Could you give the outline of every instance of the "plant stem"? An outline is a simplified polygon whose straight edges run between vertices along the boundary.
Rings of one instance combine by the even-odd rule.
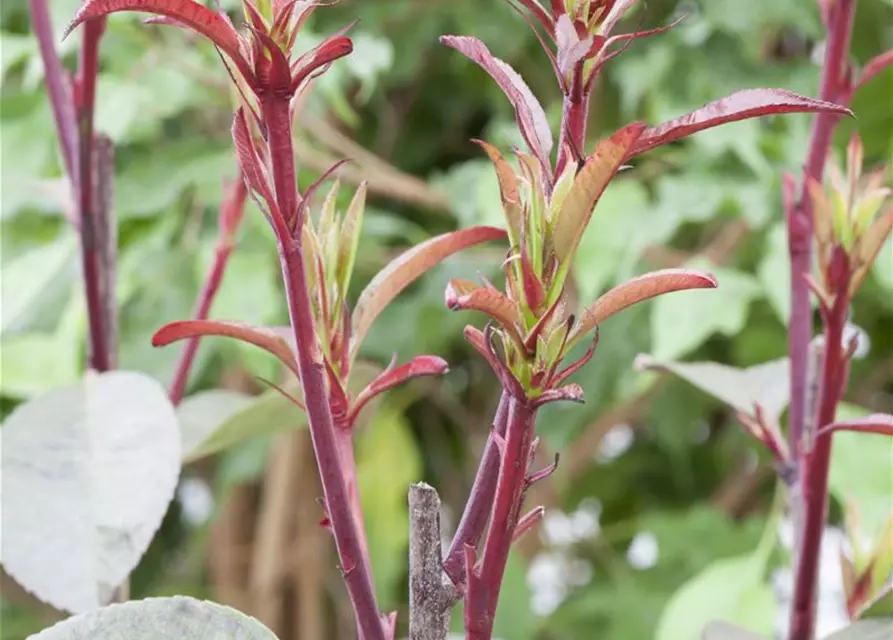
[[[505,437],[508,412],[510,401],[507,393],[503,392],[501,396],[475,479],[467,502],[443,565],[444,570],[457,587],[465,581],[465,563],[464,554],[466,545],[476,546],[484,529],[489,511],[491,507],[499,473],[499,452],[494,436]]]
[[[326,507],[333,532],[343,575],[353,606],[363,640],[385,640],[385,632],[380,618],[371,575],[365,563],[361,540],[353,514],[344,476],[326,384],[324,364],[315,329],[299,225],[294,237],[278,236],[277,241],[291,322],[295,337],[299,373],[312,441],[323,490]],[[297,211],[298,199],[291,134],[291,114],[288,100],[272,96],[263,103],[263,115],[267,130],[278,208],[287,221]]]
[[[247,196],[247,188],[241,175],[229,186],[221,204],[221,209],[219,213],[220,231],[214,254],[213,262],[197,298],[193,318],[199,320],[207,319],[214,299],[221,285],[227,264],[234,248],[234,237],[242,217]],[[190,339],[184,347],[177,365],[169,393],[172,402],[175,406],[182,401],[188,381],[189,374],[198,350],[200,338],[196,337]]]
[[[804,179],[798,204],[788,217],[788,233],[791,270],[791,314],[789,322],[789,341],[791,397],[788,436],[790,448],[795,465],[800,464],[804,423],[809,409],[806,405],[808,362],[813,328],[809,289],[804,278],[812,270],[812,244],[813,222],[812,202]],[[820,99],[833,102],[843,97],[842,85],[844,81],[855,10],[855,0],[838,0],[829,3],[830,9],[827,17],[829,33],[822,69]],[[815,115],[804,174],[821,183],[826,159],[830,149],[834,128],[840,119],[840,115],[825,112]]]
[[[832,434],[818,432],[822,427],[833,422],[846,381],[847,368],[842,345],[842,339],[849,305],[845,286],[838,291],[833,307],[825,319],[825,333],[816,431],[817,435],[811,448],[804,458],[802,491],[804,506],[804,526],[795,569],[795,582],[790,627],[789,640],[812,640],[815,626],[815,603],[820,551],[827,512],[829,467],[831,454]]]
[[[77,179],[77,166],[75,160],[77,145],[77,127],[69,78],[62,64],[55,47],[53,30],[48,9],[47,0],[28,0],[33,30],[38,43],[41,56],[44,67],[47,92],[54,117],[66,172],[72,184],[72,188],[76,191]]]
[[[569,161],[573,159],[567,156],[565,146],[570,145],[572,153],[585,155],[586,128],[589,109],[590,95],[584,88],[583,77],[583,66],[582,62],[576,66],[572,82],[568,92],[564,95],[558,147],[558,152],[555,172],[556,176],[560,175]]]
[[[103,321],[105,315],[102,289],[103,275],[102,250],[94,205],[94,135],[93,118],[98,70],[99,42],[105,28],[105,19],[96,19],[85,22],[75,96],[78,137],[78,218],[81,240],[81,251],[83,275],[86,296],[90,341],[90,367],[99,372],[108,371],[112,366],[109,341]]]
[[[213,262],[197,298],[193,319],[199,320],[207,319],[211,306],[222,281],[227,263],[233,249],[230,244],[218,244],[215,249]],[[169,392],[169,396],[173,405],[178,405],[183,399],[190,371],[198,349],[200,338],[196,337],[188,340],[179,358]]]
[[[529,406],[526,398],[511,398],[497,486],[488,530],[477,575],[467,577],[468,585],[466,592],[465,613],[466,640],[490,640],[499,594],[527,483],[527,473],[536,412]]]

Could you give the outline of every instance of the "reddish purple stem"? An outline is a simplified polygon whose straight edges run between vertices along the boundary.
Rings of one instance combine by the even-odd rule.
[[[519,519],[526,483],[535,419],[535,411],[524,398],[512,398],[509,403],[506,433],[497,483],[487,535],[483,548],[480,566],[475,575],[468,575],[465,603],[466,640],[490,640],[500,591],[511,546]]]
[[[219,244],[215,250],[213,263],[197,299],[194,315],[194,319],[199,320],[207,319],[214,299],[223,279],[226,266],[233,249],[232,245],[226,244]],[[196,356],[200,340],[198,336],[188,340],[179,358],[169,393],[171,401],[175,406],[182,401],[192,365]]]
[[[789,251],[791,266],[791,315],[789,323],[789,341],[791,398],[788,435],[790,447],[795,464],[799,464],[805,418],[810,408],[806,407],[809,349],[813,328],[810,294],[805,277],[812,272],[812,248],[813,220],[812,203],[804,180],[798,205],[788,218]],[[840,0],[834,3],[829,16],[829,39],[826,45],[819,99],[833,102],[845,97],[840,83],[844,82],[856,0]],[[830,149],[834,128],[842,116],[822,111],[814,117],[805,171],[806,175],[821,183],[825,164]]]
[[[102,248],[97,235],[97,224],[94,197],[94,135],[93,120],[98,70],[99,42],[105,29],[105,18],[86,21],[84,31],[75,94],[78,134],[78,218],[81,240],[82,265],[88,315],[90,342],[90,367],[99,372],[108,371],[113,366],[107,329],[104,325],[103,274]]]
[[[77,129],[72,92],[68,75],[62,64],[55,47],[53,30],[48,9],[47,0],[29,0],[29,5],[33,29],[38,42],[41,55],[44,66],[47,91],[56,125],[66,172],[76,192],[77,178],[77,166],[75,160],[77,145]]]
[[[823,433],[818,430],[834,422],[837,408],[846,384],[847,365],[841,342],[846,321],[849,303],[846,293],[848,282],[838,288],[835,303],[825,319],[825,339],[820,384],[817,423],[817,434],[811,448],[803,457],[801,467],[803,475],[804,527],[795,568],[794,596],[790,624],[789,640],[813,640],[815,627],[817,584],[821,546],[827,513],[829,472],[833,434],[827,431]]]
[[[277,238],[291,322],[295,337],[298,366],[311,437],[322,485],[327,512],[334,536],[343,575],[357,619],[357,623],[363,640],[387,640],[375,596],[372,578],[357,523],[354,518],[338,445],[325,377],[325,369],[316,333],[299,229],[296,238],[282,237]],[[297,180],[295,173],[289,101],[272,96],[263,103],[263,114],[268,136],[278,207],[287,218],[298,210]]]
[[[465,545],[476,547],[486,524],[496,488],[499,469],[499,453],[495,437],[505,437],[509,403],[508,395],[504,392],[501,396],[475,479],[458,526],[443,564],[444,570],[455,585],[461,585],[465,579]]]

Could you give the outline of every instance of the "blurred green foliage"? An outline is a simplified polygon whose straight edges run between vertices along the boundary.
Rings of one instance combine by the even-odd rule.
[[[730,567],[754,550],[766,524],[774,485],[767,473],[754,482],[754,469],[769,465],[721,405],[676,379],[655,387],[655,377],[632,370],[637,353],[748,366],[782,356],[786,352],[787,267],[779,188],[781,170],[798,171],[803,162],[810,122],[806,115],[732,124],[649,154],[608,189],[585,236],[574,273],[580,300],[589,301],[611,284],[672,260],[704,263],[703,250],[735,220],[746,221],[716,259],[722,287],[716,292],[675,295],[605,322],[597,355],[577,377],[587,393],[587,405],[549,409],[540,418],[540,431],[549,446],[573,459],[552,483],[548,508],[573,514],[580,504],[598,504],[598,526],[586,536],[561,543],[549,526],[514,557],[501,608],[499,632],[504,640],[599,637],[619,640],[654,637],[663,608],[681,585],[720,558]],[[498,0],[345,0],[316,14],[307,41],[359,17],[354,56],[335,64],[310,97],[309,113],[336,119],[354,140],[406,173],[427,178],[451,203],[450,217],[380,195],[371,199],[354,285],[358,291],[393,251],[447,228],[500,220],[498,193],[490,166],[469,139],[481,136],[504,147],[520,142],[508,103],[481,70],[436,42],[445,32],[478,36],[525,77],[557,127],[561,108],[548,64],[524,21]],[[229,138],[230,104],[225,75],[212,48],[177,29],[145,27],[132,17],[112,16],[102,46],[97,126],[116,142],[115,205],[120,227],[121,365],[169,381],[179,349],[152,349],[147,338],[164,322],[188,317],[215,241],[215,214],[225,179],[235,176]],[[24,2],[5,2],[0,9],[2,165],[2,408],[78,378],[83,368],[85,323],[76,244],[62,213],[68,202],[39,61]],[[438,353],[451,362],[451,374],[424,389],[413,387],[384,406],[358,440],[358,463],[380,599],[388,606],[405,606],[406,484],[422,478],[438,487],[455,514],[463,502],[498,390],[485,365],[463,344],[461,327],[479,319],[446,311],[441,298],[446,279],[493,272],[501,256],[471,252],[436,269],[388,308],[367,339],[364,355],[383,364],[393,354]],[[636,117],[658,123],[740,88],[773,85],[815,96],[819,72],[809,55],[823,33],[815,1],[652,0],[631,19],[650,27],[688,13],[683,25],[663,36],[637,42],[609,68],[598,87],[590,126],[591,140]],[[252,205],[212,315],[262,324],[286,323],[272,236]],[[869,354],[854,363],[848,400],[878,410],[893,409],[893,248],[887,248],[855,305],[852,318],[872,338]],[[171,558],[202,558],[208,527],[187,527],[175,503],[155,544],[133,577],[133,596],[182,591],[207,596],[202,570],[179,575]],[[865,142],[869,166],[893,159],[893,70],[888,69],[854,97],[856,119],[840,125],[836,144],[857,130]],[[880,519],[889,490],[865,478],[891,478],[890,456],[870,455],[873,444],[854,438],[835,452],[834,489],[840,499],[851,485],[872,524]],[[270,357],[226,341],[204,340],[193,376],[192,391],[219,386],[223,372],[237,367],[272,380],[278,372]],[[859,4],[853,46],[857,64],[893,45],[893,3],[867,0]],[[561,596],[525,617],[539,586],[526,565],[556,553],[583,566],[584,579],[560,586]],[[260,439],[222,455],[218,488],[262,474],[269,440]],[[633,410],[621,414],[635,436],[627,449],[610,456],[612,438],[593,437],[599,418],[632,401]],[[40,623],[4,599],[4,638],[19,638]],[[638,568],[626,558],[629,548],[643,531],[653,536],[658,551],[651,566]],[[720,486],[752,482],[748,501],[726,514]],[[57,33],[73,14],[79,0],[55,0],[50,4]],[[773,597],[759,597],[747,615],[772,628]],[[721,607],[719,589],[710,588],[697,603],[704,610]],[[78,35],[60,44],[67,62],[74,64]]]

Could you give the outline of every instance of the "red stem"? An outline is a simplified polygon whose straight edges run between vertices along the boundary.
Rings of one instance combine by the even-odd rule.
[[[812,246],[813,218],[812,203],[804,179],[798,204],[788,217],[789,252],[791,265],[791,316],[789,322],[789,343],[791,396],[788,439],[793,459],[798,466],[800,462],[806,411],[809,346],[813,332],[812,313],[809,290],[805,278],[812,270]],[[844,82],[856,0],[837,0],[832,3],[828,18],[829,35],[822,68],[820,99],[832,102],[842,99],[846,94]],[[814,118],[805,170],[806,174],[820,183],[835,127],[841,116],[830,113],[819,113]]]
[[[213,301],[221,285],[227,264],[234,247],[234,238],[243,216],[247,195],[247,188],[241,174],[236,181],[230,185],[224,196],[219,214],[220,232],[215,250],[213,262],[197,298],[193,318],[202,321],[208,317]],[[190,371],[195,359],[200,341],[199,336],[189,340],[181,353],[170,389],[169,395],[172,402],[175,406],[182,401],[188,381]]]
[[[110,346],[104,321],[104,306],[102,289],[103,275],[102,249],[97,235],[97,222],[94,207],[94,185],[93,174],[94,132],[93,123],[98,65],[99,42],[105,28],[105,18],[86,21],[85,25],[75,95],[78,132],[78,177],[77,184],[82,266],[86,297],[90,342],[90,367],[99,372],[108,371],[112,366]]]
[[[571,85],[563,100],[562,120],[560,127],[558,150],[555,173],[556,178],[561,174],[569,161],[573,159],[566,155],[565,146],[569,144],[573,153],[585,155],[586,128],[589,109],[590,94],[584,90],[583,75],[583,63],[577,63]]]
[[[224,276],[226,266],[233,249],[232,245],[221,243],[215,249],[214,260],[198,296],[193,317],[197,320],[207,319],[212,304]],[[188,340],[182,352],[176,367],[174,378],[170,388],[169,395],[173,404],[177,405],[182,401],[190,372],[193,363],[199,346],[200,338],[195,337]]]
[[[326,507],[333,532],[343,574],[363,640],[387,640],[375,597],[372,579],[356,522],[353,516],[326,385],[324,365],[316,334],[300,233],[296,233],[296,238],[278,236],[278,246],[292,327],[295,335],[298,366],[311,437],[322,485]],[[291,116],[288,100],[271,97],[264,102],[263,114],[267,130],[278,206],[286,219],[297,210],[298,198],[291,133]]]
[[[832,432],[817,433],[811,450],[804,456],[802,467],[803,475],[804,527],[799,547],[800,553],[796,563],[794,593],[790,626],[789,640],[812,640],[814,635],[816,590],[822,539],[827,513],[829,468],[831,455]],[[818,408],[817,430],[834,422],[836,411],[846,383],[847,366],[842,345],[842,340],[849,304],[845,285],[839,288],[834,305],[825,319],[825,335]]]
[[[500,398],[492,426],[470,494],[443,565],[444,570],[453,583],[458,586],[465,581],[465,545],[476,546],[484,529],[489,511],[492,506],[499,473],[499,453],[494,435],[505,437],[508,412],[510,402],[507,394],[503,393]]]
[[[465,608],[466,640],[490,640],[499,594],[512,542],[519,518],[525,489],[535,417],[535,412],[525,399],[511,398],[508,413],[505,443],[487,536],[484,545],[480,567],[476,576],[469,576]]]
[[[54,34],[46,0],[29,0],[29,5],[33,30],[38,42],[41,56],[44,66],[47,91],[55,121],[66,172],[75,190],[77,182],[77,166],[75,162],[77,143],[77,127],[69,77],[62,64],[54,45]]]

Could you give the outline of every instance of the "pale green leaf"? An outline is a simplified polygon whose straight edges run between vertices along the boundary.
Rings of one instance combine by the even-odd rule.
[[[33,636],[32,640],[128,640],[158,640],[162,639],[197,640],[276,640],[276,635],[257,620],[232,608],[211,602],[182,596],[165,598],[150,598],[112,605],[67,619]]]
[[[769,232],[766,239],[763,258],[758,267],[757,271],[759,279],[763,286],[767,299],[781,322],[786,324],[790,315],[790,259],[788,249],[787,232],[784,224],[777,224]]]
[[[763,579],[764,563],[755,553],[716,561],[677,591],[664,610],[658,625],[657,640],[681,640],[685,638],[698,638],[707,624],[717,618],[729,621],[750,631],[766,635],[771,633],[774,620],[774,599],[771,588]]]
[[[385,400],[370,424],[361,431],[356,442],[357,474],[366,526],[369,548],[377,592],[384,601],[382,606],[387,608],[397,606],[400,600],[395,598],[399,581],[403,578],[409,533],[407,495],[409,485],[419,480],[422,472],[422,461],[414,440],[409,422],[396,403]]]
[[[660,297],[654,302],[651,319],[653,350],[654,357],[663,360],[671,360],[691,351],[699,346],[715,333],[730,336],[736,334],[744,328],[750,303],[759,297],[760,289],[754,278],[740,271],[715,267],[702,262],[685,265],[692,268],[702,268],[713,274],[718,282],[718,288],[714,290],[691,290]]]
[[[870,539],[877,539],[891,513],[891,484],[893,480],[893,442],[881,436],[840,430],[833,435],[832,454],[829,482],[830,491],[841,501],[849,500],[855,503],[861,516],[865,534]],[[838,407],[837,420],[852,419],[870,414],[870,411],[854,405],[842,404]]]
[[[3,265],[3,285],[0,291],[0,329],[1,333],[20,331],[28,327],[45,305],[69,291],[67,285],[76,272],[77,266],[77,240],[73,234],[66,234],[55,242],[29,251]]]
[[[757,402],[768,415],[777,420],[789,402],[789,360],[784,358],[743,369],[712,362],[699,362],[685,363],[657,361],[643,355],[637,359],[637,367],[645,369],[665,370],[680,377],[736,409],[751,415]]]
[[[180,424],[181,442],[183,455],[188,458],[193,451],[199,449],[214,433],[218,429],[237,413],[252,404],[255,399],[246,394],[233,391],[219,389],[215,390],[202,391],[183,400],[177,408],[177,413]]]
[[[63,335],[32,332],[0,337],[0,395],[8,397],[27,398],[54,388],[71,384],[77,381],[81,374],[79,349],[80,343],[69,340]]]
[[[3,565],[7,572],[33,594],[57,608],[77,613],[92,610],[107,603],[114,589],[125,580],[141,558],[165,514],[177,484],[180,468],[180,440],[176,415],[164,389],[156,381],[138,372],[119,371],[88,375],[80,384],[55,389],[15,408],[2,426],[3,510]]]
[[[858,621],[843,629],[825,638],[825,640],[888,640],[893,634],[893,618],[884,618]]]
[[[184,461],[191,461],[207,456],[248,440],[271,435],[292,429],[305,427],[306,421],[304,411],[275,389],[270,389],[246,405],[236,410],[208,437],[196,447],[184,453]],[[300,399],[299,383],[294,380],[282,386],[284,390],[293,397]]]
[[[764,640],[763,636],[758,635],[740,627],[721,621],[713,621],[707,625],[701,637],[704,640]]]

